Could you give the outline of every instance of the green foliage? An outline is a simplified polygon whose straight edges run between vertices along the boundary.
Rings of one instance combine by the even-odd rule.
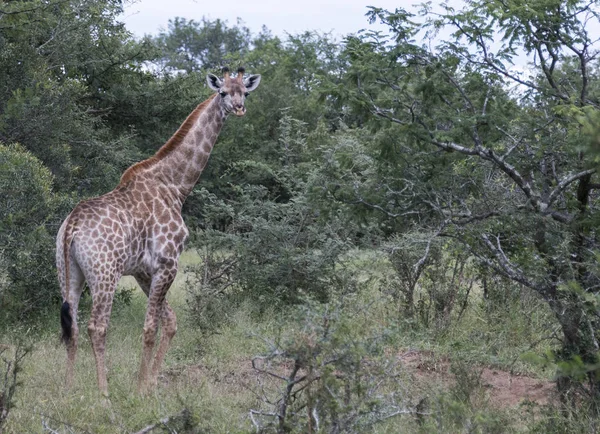
[[[29,317],[51,307],[59,294],[54,265],[54,239],[49,227],[59,225],[57,214],[66,201],[51,191],[53,178],[49,170],[29,152],[19,145],[0,145],[0,189],[3,193],[0,202],[0,303],[3,321],[12,315],[20,318]]]
[[[188,272],[188,321],[208,340],[235,323],[236,307],[250,305],[255,312],[289,309],[302,329],[286,330],[263,360],[290,377],[289,362],[320,374],[295,383],[296,402],[285,387],[272,389],[274,396],[291,398],[283,429],[305,430],[317,421],[306,409],[314,409],[322,427],[366,427],[392,408],[367,396],[373,381],[390,372],[379,348],[365,330],[369,308],[358,313],[362,295],[344,295],[348,268],[366,272],[372,263],[343,256],[354,245],[387,253],[386,270],[376,286],[390,302],[386,306],[410,337],[421,336],[473,357],[508,365],[520,352],[536,350],[558,328],[563,346],[545,357],[546,366],[557,367],[559,383],[572,404],[598,401],[598,290],[600,283],[597,204],[599,72],[588,22],[599,17],[596,3],[550,0],[495,2],[473,0],[458,10],[445,3],[435,10],[423,4],[422,15],[372,8],[368,18],[386,23],[389,33],[365,32],[348,37],[343,44],[315,32],[276,38],[266,29],[255,35],[239,21],[171,19],[167,31],[136,41],[119,21],[121,0],[31,0],[1,3],[0,12],[0,141],[19,145],[0,145],[0,308],[2,320],[29,319],[55,307],[59,296],[53,263],[54,233],[76,200],[109,191],[127,166],[152,153],[165,142],[193,107],[209,95],[204,74],[227,65],[262,74],[264,85],[247,100],[248,116],[227,121],[200,184],[187,201],[183,210],[192,233],[191,245],[203,260]],[[468,363],[455,369],[463,382],[429,407],[435,415],[419,421],[422,430],[498,432],[505,418],[476,405],[481,390]],[[511,66],[523,52],[536,55],[529,75],[519,73]],[[197,422],[187,413],[172,419],[177,430],[186,430]],[[116,315],[130,307],[131,290],[118,292]],[[593,417],[594,403],[580,417]]]
[[[354,236],[357,227],[343,216],[320,218],[319,198],[311,193],[320,185],[321,174],[307,161],[307,136],[304,130],[304,123],[294,119],[286,113],[281,119],[276,151],[277,159],[270,164],[257,159],[247,159],[231,162],[229,171],[224,174],[230,181],[227,201],[206,189],[196,193],[196,199],[202,201],[201,220],[206,229],[196,233],[191,242],[206,258],[203,267],[197,270],[198,280],[209,289],[200,289],[202,285],[197,285],[195,291],[207,291],[220,297],[227,293],[235,297],[246,297],[266,306],[297,303],[306,295],[325,301],[330,295],[330,285],[340,266],[339,258],[350,246],[349,240]],[[200,303],[199,312],[205,312],[207,297],[191,296]]]
[[[2,364],[0,367],[0,432],[8,417],[10,411],[15,405],[17,389],[23,384],[20,382],[21,372],[23,368],[24,360],[31,351],[31,347],[26,347],[20,344],[16,346],[13,356],[9,357],[7,349],[9,349],[0,343],[0,361]]]
[[[363,432],[383,421],[411,411],[406,408],[397,364],[382,353],[391,336],[391,330],[384,330],[372,322],[372,304],[365,303],[358,288],[363,285],[343,275],[338,281],[340,296],[326,304],[308,301],[303,305],[288,312],[285,324],[292,322],[296,325],[292,328],[280,327],[281,332],[274,337],[264,338],[269,348],[267,353],[253,358],[252,365],[259,375],[260,388],[256,393],[260,399],[260,408],[250,410],[250,416],[257,430],[264,432]]]
[[[27,2],[11,2],[0,18],[0,56],[3,60],[0,69],[0,81],[5,84],[0,90],[0,139],[7,143],[19,142],[47,165],[59,181],[56,186],[64,191],[98,192],[115,183],[118,178],[123,160],[136,153],[118,131],[111,132],[99,117],[108,113],[107,105],[119,106],[113,97],[113,89],[131,76],[140,75],[134,62],[141,59],[143,50],[137,47],[115,17],[122,11],[120,1],[57,1],[44,2],[36,0]],[[105,149],[105,143],[111,143],[110,150]]]
[[[482,405],[473,406],[458,399],[452,393],[440,395],[428,408],[435,414],[427,418],[421,423],[418,432],[433,433],[443,432],[472,433],[490,433],[497,434],[504,433],[508,431],[515,432],[516,427],[512,424],[509,416],[503,412],[491,410]]]
[[[251,40],[250,30],[242,25],[239,19],[236,26],[230,27],[223,21],[219,19],[211,21],[203,17],[200,22],[177,17],[169,20],[168,29],[160,33],[154,40],[161,52],[160,62],[165,70],[175,72],[184,71],[188,73],[201,70],[216,69],[225,65],[231,55],[244,56],[249,52]]]
[[[577,409],[572,406],[550,405],[539,409],[531,409],[531,422],[528,424],[529,428],[528,432],[534,433],[545,434],[563,433],[567,434],[590,433],[597,432],[599,428],[596,413],[588,407],[587,403],[583,402]],[[539,410],[542,414],[536,414]]]
[[[379,211],[384,218],[411,219],[416,225],[457,241],[484,267],[534,291],[547,301],[561,327],[564,347],[556,355],[570,364],[578,355],[585,366],[596,367],[600,320],[594,307],[600,280],[595,264],[598,209],[596,202],[597,170],[587,152],[594,149],[597,133],[590,123],[598,109],[598,72],[589,23],[598,21],[598,6],[579,1],[565,2],[503,3],[474,1],[457,10],[445,3],[437,13],[428,3],[422,7],[423,20],[401,9],[392,12],[372,7],[370,16],[388,25],[390,34],[369,33],[349,38],[344,51],[349,60],[344,95],[357,117],[372,113],[368,126],[381,136],[385,130],[397,133],[380,142],[385,160],[374,160],[369,172],[377,178],[357,179],[346,194],[361,206]],[[599,389],[596,371],[580,376],[573,372],[572,381],[559,382],[565,390],[583,381],[594,397]],[[536,55],[529,78],[511,68],[519,51]],[[419,33],[429,38],[445,27],[454,33],[440,42],[430,39],[431,46],[416,40]]]
[[[231,257],[226,256],[220,268],[227,267],[227,275],[233,279],[238,291],[242,291],[244,295],[266,306],[275,303],[297,303],[305,294],[324,300],[328,299],[330,282],[336,271],[336,263],[339,256],[347,249],[346,236],[348,229],[341,220],[324,223],[319,222],[316,212],[305,199],[305,190],[295,191],[295,195],[289,202],[281,203],[269,198],[268,192],[264,186],[248,186],[239,190],[238,200],[233,207],[219,200],[213,195],[208,195],[209,206],[205,207],[205,216],[217,225],[219,219],[228,219],[224,232],[210,229],[197,233],[190,244],[214,251],[226,250]],[[221,278],[211,280],[212,284],[221,285],[225,291],[231,285],[230,281],[221,281],[225,276],[218,273]],[[198,275],[202,275],[207,271],[201,268]]]

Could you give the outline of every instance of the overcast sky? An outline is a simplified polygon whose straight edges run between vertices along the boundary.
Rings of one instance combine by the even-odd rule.
[[[366,17],[367,6],[371,5],[391,10],[401,6],[408,9],[420,0],[307,0],[293,1],[271,0],[247,1],[233,0],[226,1],[188,0],[140,0],[126,6],[123,20],[129,30],[139,37],[145,34],[156,34],[160,28],[166,29],[170,18],[178,16],[199,21],[203,16],[212,20],[219,18],[227,21],[231,26],[236,23],[237,18],[241,18],[253,33],[258,33],[264,25],[276,35],[295,34],[308,30],[317,30],[321,32],[333,32],[333,35],[342,36],[365,28],[382,30],[382,26],[370,26]]]

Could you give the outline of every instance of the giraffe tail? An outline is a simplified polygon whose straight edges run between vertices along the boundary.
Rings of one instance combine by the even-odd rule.
[[[69,298],[70,272],[70,248],[73,237],[72,230],[72,226],[67,225],[65,230],[63,239],[64,271],[65,284],[64,301],[61,307],[61,311],[60,315],[61,321],[62,335],[61,340],[68,345],[72,337],[72,330],[73,320],[70,309]],[[66,218],[71,220],[71,215]]]
[[[70,306],[68,302],[64,301],[61,308],[61,318],[62,336],[62,340],[66,345],[70,342],[72,335],[72,326],[73,320],[70,311]]]

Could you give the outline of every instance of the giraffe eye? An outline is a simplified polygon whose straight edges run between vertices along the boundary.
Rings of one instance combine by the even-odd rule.
[[[225,91],[221,89],[220,91],[219,89],[219,94],[223,97],[225,97],[227,94]]]
[[[249,92],[245,92],[244,95],[246,97],[250,96],[249,95]]]

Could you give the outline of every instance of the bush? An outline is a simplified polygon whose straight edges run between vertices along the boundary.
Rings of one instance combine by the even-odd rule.
[[[18,387],[20,384],[18,380],[19,372],[21,371],[24,359],[30,352],[32,348],[19,345],[15,348],[13,357],[6,356],[8,348],[0,344],[0,432],[2,432],[2,427],[6,421],[10,411],[14,405],[14,397]]]
[[[390,344],[393,331],[379,326],[374,320],[373,306],[357,290],[359,283],[350,277],[338,280],[336,292],[344,294],[324,304],[308,300],[302,305],[291,309],[289,317],[285,319],[281,327],[283,331],[280,335],[263,339],[270,349],[264,354],[253,358],[252,365],[259,375],[259,386],[255,392],[261,405],[250,410],[250,417],[258,432],[321,432],[328,433],[351,432],[366,432],[375,425],[399,415],[415,413],[407,401],[406,388],[399,379],[400,370],[396,359],[384,355],[384,347]],[[292,328],[284,326],[290,322],[297,325]]]
[[[307,185],[302,183],[295,191],[291,200],[282,203],[271,197],[267,189],[259,185],[240,187],[236,204],[220,199],[206,191],[201,192],[205,198],[205,220],[209,226],[222,226],[219,222],[227,221],[224,230],[207,229],[195,232],[190,244],[197,248],[205,258],[204,264],[194,270],[197,275],[193,291],[211,293],[211,297],[222,297],[228,294],[250,299],[264,306],[275,304],[292,304],[300,302],[303,296],[308,295],[325,302],[328,298],[332,279],[335,274],[338,258],[349,248],[346,235],[349,230],[340,219],[331,219],[326,223],[319,221],[319,215],[306,197]],[[201,297],[192,295],[192,300],[203,302]],[[198,306],[191,308],[202,312],[205,307]],[[222,255],[219,260],[214,255]]]
[[[54,261],[54,233],[58,230],[59,221],[58,216],[60,206],[66,202],[52,192],[53,177],[50,172],[36,157],[19,145],[0,145],[0,189],[3,193],[0,198],[0,321],[9,317],[30,317],[51,305],[60,295]]]

